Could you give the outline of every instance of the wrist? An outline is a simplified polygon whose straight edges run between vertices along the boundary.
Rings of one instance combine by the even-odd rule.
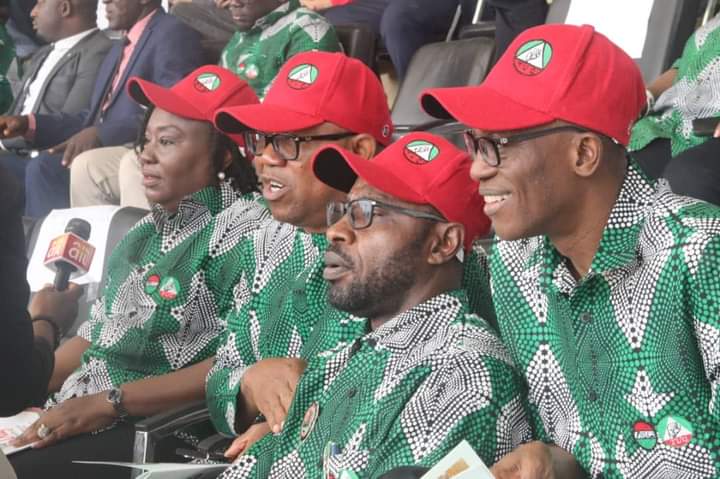
[[[648,113],[653,110],[656,100],[656,98],[654,94],[650,89],[646,89],[645,91],[646,95],[646,105],[645,114],[649,114]]]
[[[129,416],[128,412],[124,405],[123,398],[124,400],[124,395],[123,390],[119,387],[108,390],[105,395],[105,401],[109,407],[112,411],[111,413],[114,418],[122,420]]]
[[[34,335],[38,335],[48,340],[55,350],[57,349],[63,336],[63,333],[57,323],[47,316],[36,316],[31,319]]]

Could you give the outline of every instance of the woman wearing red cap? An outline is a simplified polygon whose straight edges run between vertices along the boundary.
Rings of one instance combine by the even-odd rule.
[[[246,237],[232,221],[219,221],[216,215],[232,204],[234,209],[245,207],[262,219],[267,212],[256,200],[256,177],[249,162],[242,157],[236,144],[209,122],[218,105],[236,105],[258,102],[248,85],[221,67],[208,66],[198,69],[169,90],[138,78],[129,80],[129,95],[148,108],[138,146],[145,191],[153,210],[126,235],[109,260],[108,279],[104,294],[91,309],[90,319],[79,329],[78,336],[66,342],[58,351],[45,413],[19,438],[18,445],[34,443],[34,449],[17,453],[10,458],[20,477],[98,477],[95,466],[71,464],[73,460],[127,461],[132,458],[133,418],[147,416],[204,397],[204,383],[224,324],[223,317],[234,301],[231,285],[238,282],[243,272],[225,254]],[[128,470],[112,468],[103,473],[125,477]]]

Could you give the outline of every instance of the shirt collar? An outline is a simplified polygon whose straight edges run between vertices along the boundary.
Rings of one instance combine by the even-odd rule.
[[[261,30],[270,26],[286,15],[300,7],[299,0],[290,0],[283,3],[274,10],[257,20],[250,30],[260,29]]]
[[[153,16],[157,15],[159,8],[157,8],[134,24],[126,34],[126,38],[129,43],[133,45],[137,43],[145,29],[149,23]]]
[[[393,318],[365,336],[365,342],[379,345],[393,353],[401,352],[418,345],[408,343],[406,339],[410,337],[418,338],[413,332],[422,328],[423,330],[422,337],[439,339],[444,336],[450,325],[461,313],[467,313],[467,297],[465,291],[460,289],[438,295],[420,304]]]
[[[57,41],[53,43],[53,49],[58,50],[69,50],[82,40],[84,38],[97,30],[97,28],[92,28],[81,32],[64,38]]]
[[[157,231],[161,233],[165,225],[172,223],[173,227],[178,228],[182,228],[202,215],[207,214],[214,216],[218,214],[234,203],[241,195],[232,187],[232,180],[226,180],[217,185],[207,187],[187,197],[180,202],[176,213],[171,214],[161,206],[157,204],[153,205],[151,213]]]
[[[612,209],[596,253],[591,264],[588,277],[595,274],[602,274],[637,263],[639,259],[639,251],[638,238],[645,221],[657,198],[658,186],[646,177],[637,164],[631,158],[628,163],[627,173],[615,204]],[[567,260],[556,249],[547,237],[542,237],[542,247],[529,257],[525,272],[529,272],[538,267],[542,268],[541,283],[545,288],[552,282],[561,291],[570,292],[576,283],[567,265]]]

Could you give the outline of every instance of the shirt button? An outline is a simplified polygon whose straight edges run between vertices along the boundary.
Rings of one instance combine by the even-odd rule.
[[[593,319],[593,317],[591,313],[589,312],[583,312],[580,317],[581,321],[587,324],[588,324],[592,323]]]
[[[594,402],[598,400],[598,396],[595,390],[590,390],[588,394],[588,400],[592,402]]]
[[[352,398],[356,395],[357,391],[355,388],[352,388],[347,391],[347,396],[348,398]]]

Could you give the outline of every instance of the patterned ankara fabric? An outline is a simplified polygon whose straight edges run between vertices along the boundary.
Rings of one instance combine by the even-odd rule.
[[[219,338],[225,327],[224,318],[233,303],[232,290],[227,286],[238,282],[242,272],[226,253],[250,234],[258,222],[249,219],[269,217],[269,211],[259,203],[257,194],[240,196],[227,181],[217,186],[208,187],[181,201],[176,214],[170,215],[158,205],[126,235],[113,252],[108,264],[108,276],[104,294],[92,307],[89,320],[81,326],[77,334],[93,344],[83,355],[81,366],[69,376],[58,393],[48,401],[48,406],[71,398],[100,392],[125,383],[168,373],[199,362],[215,354]],[[232,205],[234,210],[244,212],[236,216],[237,222],[217,214]]]
[[[327,241],[324,234],[308,234],[290,224],[269,220],[263,226],[256,229],[254,239],[238,247],[232,262],[241,266],[243,277],[234,289],[235,304],[227,319],[227,327],[217,352],[215,363],[208,376],[206,387],[206,399],[212,420],[218,431],[232,436],[244,432],[235,430],[236,406],[242,375],[247,368],[259,360],[274,357],[299,357],[310,359],[319,354],[345,346],[366,333],[368,328],[366,320],[332,308],[326,301],[328,284],[323,278],[324,257]],[[489,286],[489,268],[484,254],[478,245],[465,262],[463,283],[467,290],[472,311],[480,315],[494,325],[495,317]]]
[[[399,315],[351,344],[312,358],[299,384],[282,433],[278,436],[268,436],[257,443],[234,465],[222,475],[222,479],[265,478],[377,477],[396,467],[404,465],[433,465],[463,439],[467,439],[486,462],[493,463],[520,443],[531,437],[520,392],[520,379],[496,333],[480,318],[469,312],[464,291],[455,291],[437,296]]]
[[[657,138],[671,139],[671,154],[675,156],[687,149],[699,145],[712,137],[698,137],[692,133],[692,120],[698,118],[720,116],[720,39],[720,15],[717,15],[694,33],[686,43],[682,56],[672,66],[677,69],[677,75],[673,85],[659,97],[652,112],[637,122],[633,128],[629,147],[631,151],[642,149]]]
[[[595,478],[720,478],[720,208],[672,193],[663,181],[653,186],[635,164],[631,164],[587,276],[576,282],[564,260],[546,237],[498,243],[490,256],[492,284],[501,336],[528,383],[530,410],[540,437],[572,452],[582,467]]]
[[[280,69],[289,58],[298,53],[315,50],[333,52],[342,51],[333,26],[322,15],[301,7],[298,0],[290,0],[255,22],[250,30],[243,32],[236,32],[221,53],[220,66],[231,70],[248,83],[253,88],[260,99],[264,98],[271,83]]]

